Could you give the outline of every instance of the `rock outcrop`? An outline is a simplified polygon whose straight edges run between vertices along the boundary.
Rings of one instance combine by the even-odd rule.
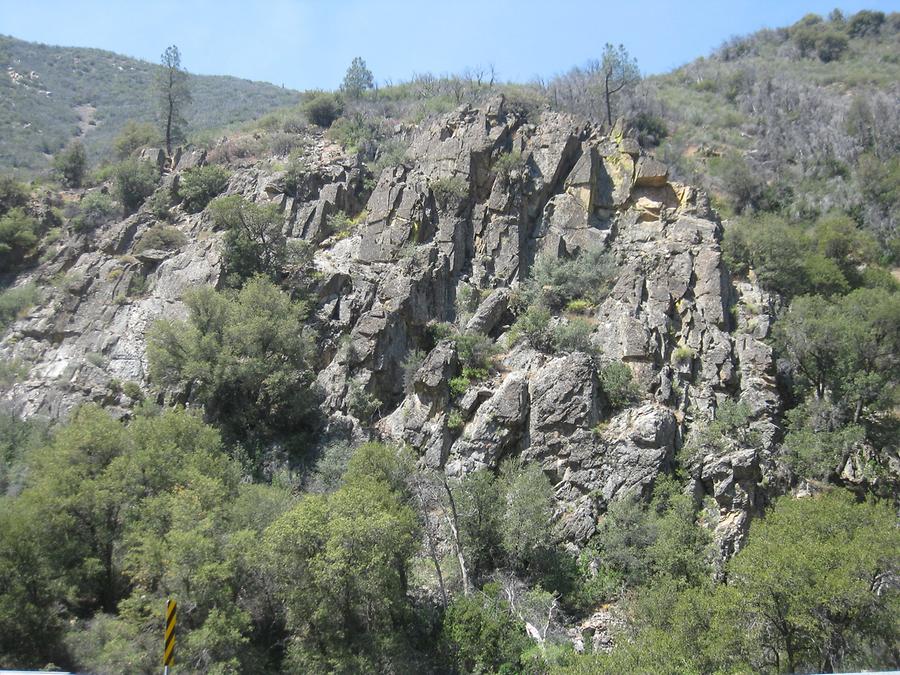
[[[321,137],[310,146],[307,171],[289,192],[282,173],[251,165],[236,168],[227,192],[282,206],[287,236],[317,245],[315,306],[312,318],[319,330],[321,363],[317,378],[324,416],[341,424],[326,425],[329,433],[385,437],[414,447],[426,465],[457,475],[496,465],[513,454],[540,465],[557,488],[560,535],[577,545],[589,539],[608,503],[634,491],[649,496],[657,476],[671,469],[676,454],[725,399],[740,399],[750,406],[758,444],[725,456],[705,455],[691,473],[694,495],[713,499],[721,512],[716,532],[724,555],[739,547],[750,515],[766,501],[759,484],[775,479],[772,458],[779,406],[770,348],[765,343],[771,321],[770,300],[751,283],[733,284],[721,258],[722,228],[703,193],[669,179],[668,169],[615,128],[609,137],[581,120],[549,111],[531,121],[498,98],[482,108],[463,107],[417,131],[402,165],[384,169],[367,193],[364,165]],[[129,400],[117,383],[133,381],[147,388],[146,330],[156,318],[182,316],[181,294],[194,285],[220,283],[220,237],[204,214],[178,214],[174,224],[189,242],[174,251],[133,252],[136,241],[155,221],[143,211],[92,236],[69,238],[49,260],[19,280],[53,286],[42,305],[15,324],[0,345],[1,355],[30,364],[30,372],[3,395],[20,414],[61,417],[82,401],[100,401],[127,414]],[[539,256],[568,257],[599,247],[607,247],[616,263],[617,282],[591,317],[593,354],[577,352],[548,355],[519,344],[496,356],[493,372],[454,399],[448,383],[462,371],[453,340],[434,340],[434,324],[447,321],[506,345],[513,296]],[[640,404],[619,412],[610,409],[598,373],[601,360],[626,363],[643,392]],[[339,210],[354,214],[364,208],[366,215],[357,232],[342,240],[330,237],[326,219]],[[355,420],[347,402],[352,388],[360,388],[381,402],[377,421]],[[471,316],[457,315],[457,294],[463,286],[477,290],[483,299]],[[185,152],[172,170],[204,163],[205,155]],[[416,350],[424,355],[418,370],[405,378],[403,365]]]

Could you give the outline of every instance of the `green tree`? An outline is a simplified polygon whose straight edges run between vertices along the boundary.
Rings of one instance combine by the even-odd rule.
[[[852,421],[858,422],[867,406],[877,410],[890,406],[896,398],[898,355],[900,342],[900,294],[880,288],[863,288],[831,302],[818,296],[803,296],[795,299],[786,315],[776,326],[776,343],[796,377],[799,387],[808,387],[819,400],[826,396],[852,410]]]
[[[737,591],[737,616],[752,642],[759,663],[782,673],[810,669],[820,672],[890,666],[896,657],[892,653],[900,636],[896,620],[900,595],[886,580],[900,562],[900,535],[895,514],[889,504],[859,503],[846,491],[836,490],[818,497],[801,499],[781,498],[766,519],[752,527],[747,545],[729,564],[729,585]]]
[[[355,57],[348,68],[341,86],[341,90],[354,99],[358,99],[368,90],[374,88],[374,79],[372,73],[367,67],[365,61],[360,57]]]
[[[155,382],[181,392],[190,392],[191,397],[204,405],[207,419],[221,427],[229,439],[239,441],[261,462],[261,453],[274,441],[298,443],[302,435],[315,427],[315,407],[312,385],[313,373],[311,367],[313,348],[309,331],[303,326],[307,311],[305,302],[295,301],[265,278],[257,277],[248,282],[239,292],[221,292],[205,287],[190,291],[184,298],[189,314],[187,321],[160,321],[153,328],[147,341],[151,375]]]
[[[17,207],[23,207],[28,203],[29,193],[26,187],[10,176],[0,176],[0,216],[4,215],[10,210]]]
[[[80,141],[74,140],[67,147],[56,155],[53,160],[53,167],[66,187],[75,188],[81,187],[87,168],[87,155],[83,145]]]
[[[485,469],[467,474],[453,489],[453,492],[461,541],[464,551],[464,556],[472,579],[476,582],[485,577],[494,567],[500,558],[501,546],[501,525],[503,514],[503,501],[499,486],[492,473]]]
[[[504,497],[503,516],[500,522],[500,531],[502,546],[512,566],[521,571],[540,566],[543,557],[553,546],[553,517],[555,502],[553,488],[540,466],[535,463],[521,464],[515,461],[509,461],[502,468],[502,486]]]
[[[786,413],[788,431],[784,440],[785,462],[798,476],[819,480],[827,480],[839,472],[855,449],[862,446],[866,439],[866,430],[859,424],[845,424],[846,417],[838,407],[825,400],[812,398]]]
[[[597,556],[603,565],[619,574],[623,581],[630,586],[638,586],[650,576],[652,562],[649,555],[649,550],[657,537],[657,525],[654,513],[647,509],[637,495],[629,495],[616,500],[611,503],[601,521],[594,544],[597,548]]]
[[[266,531],[263,542],[272,571],[287,611],[287,625],[291,636],[288,651],[288,665],[297,672],[343,671],[350,672],[379,670],[399,657],[404,639],[398,629],[407,610],[407,579],[410,560],[417,547],[417,519],[404,494],[391,487],[394,474],[391,462],[386,462],[384,446],[362,446],[354,456],[342,487],[329,495],[306,495]],[[361,469],[367,466],[381,467],[372,475]]]
[[[628,52],[621,43],[618,47],[606,42],[604,49],[600,66],[600,73],[603,80],[602,89],[605,105],[607,124],[611,127],[613,123],[612,108],[612,100],[614,96],[626,88],[633,87],[640,79],[640,73],[636,60]]]
[[[249,202],[238,195],[232,195],[214,199],[209,208],[215,226],[226,230],[224,257],[223,261],[227,285],[237,288],[254,275],[262,274],[275,281],[280,280],[288,257],[287,241],[283,231],[283,217],[276,204],[264,206]]]
[[[161,57],[161,68],[158,73],[156,83],[159,105],[159,114],[166,146],[167,154],[171,157],[173,143],[180,142],[184,137],[184,128],[186,124],[184,113],[192,98],[188,83],[188,74],[181,66],[181,55],[177,46],[173,45],[166,48]]]
[[[520,625],[513,617],[507,603],[500,598],[499,589],[494,585],[489,585],[484,591],[471,596],[458,596],[447,609],[442,628],[442,638],[452,659],[460,670],[467,673],[518,672],[520,657],[531,645]]]
[[[22,208],[16,206],[0,217],[0,260],[4,263],[3,267],[16,265],[20,258],[31,253],[39,239],[38,232],[38,223]]]
[[[27,506],[11,497],[0,497],[0,668],[41,667],[47,663],[60,660],[63,621],[54,603],[63,595],[55,572],[44,553],[45,541],[37,534],[35,520]]]

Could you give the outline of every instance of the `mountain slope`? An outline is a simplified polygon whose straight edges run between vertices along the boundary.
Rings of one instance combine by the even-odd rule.
[[[102,50],[51,46],[0,36],[0,126],[0,167],[39,171],[47,166],[49,157],[73,138],[81,138],[95,160],[108,152],[115,137],[128,120],[153,121],[156,108],[153,81],[156,65]],[[222,76],[190,75],[189,83],[194,102],[187,112],[190,130],[194,132],[257,118],[271,109],[298,102],[299,93],[270,84]]]

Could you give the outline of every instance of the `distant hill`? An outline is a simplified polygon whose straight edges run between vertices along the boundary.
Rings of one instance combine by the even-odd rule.
[[[45,168],[51,155],[73,138],[80,137],[94,160],[109,152],[113,140],[128,120],[153,121],[155,112],[153,85],[155,64],[96,49],[49,46],[0,35],[0,168],[14,168],[25,174]],[[223,76],[190,75],[193,104],[187,114],[191,133],[254,119],[274,108],[299,102],[299,92],[264,83]]]
[[[763,31],[729,40],[709,58],[700,58],[668,74],[647,79],[642,88],[645,99],[634,101],[635,109],[650,109],[667,125],[669,134],[657,152],[684,180],[705,186],[729,201],[728,206],[737,210],[770,211],[785,210],[794,218],[804,218],[836,208],[854,211],[858,220],[867,222],[885,235],[897,225],[892,214],[863,213],[878,200],[868,194],[874,182],[868,164],[890,165],[900,152],[900,15],[863,11],[848,18],[836,12],[826,18],[810,14],[790,27]],[[891,213],[892,205],[882,205]]]

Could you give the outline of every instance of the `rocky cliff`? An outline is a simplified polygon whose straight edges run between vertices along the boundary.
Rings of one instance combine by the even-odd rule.
[[[705,499],[721,550],[727,555],[740,545],[749,520],[778,478],[772,456],[778,433],[779,400],[767,338],[773,301],[751,283],[732,281],[720,252],[722,228],[704,193],[669,180],[667,169],[617,128],[609,135],[574,117],[546,112],[536,121],[498,99],[478,109],[465,107],[409,133],[411,143],[404,162],[368,179],[366,165],[320,135],[308,139],[305,174],[289,191],[283,173],[262,164],[234,164],[227,192],[282,206],[287,236],[315,245],[315,306],[310,319],[320,334],[318,382],[324,419],[322,439],[380,437],[410,444],[425,465],[455,475],[496,464],[512,454],[540,465],[555,485],[561,534],[576,544],[590,537],[609,502],[635,490],[647,497],[657,476],[674,468],[676,457],[725,401],[741,400],[750,410],[754,441],[700,449],[684,462],[697,501]],[[81,402],[95,401],[128,415],[135,382],[148,394],[146,332],[156,318],[183,316],[182,292],[198,284],[221,284],[221,236],[206,213],[189,215],[176,208],[174,224],[188,239],[177,251],[135,250],[135,243],[156,221],[146,210],[87,235],[65,237],[16,283],[36,282],[47,288],[43,303],[13,325],[0,344],[1,356],[28,365],[27,374],[2,394],[19,414],[62,417]],[[512,300],[538,258],[566,259],[604,247],[614,262],[615,283],[606,298],[590,311],[590,350],[547,353],[505,339],[515,314]],[[449,387],[462,368],[454,340],[435,338],[434,324],[442,322],[490,337],[498,346],[489,375],[460,394]],[[601,363],[626,363],[640,389],[640,402],[614,413],[598,374]],[[325,223],[337,211],[356,213],[366,211],[356,232],[345,238],[331,236]],[[203,153],[184,153],[164,179],[170,184],[187,168],[206,161]],[[350,399],[362,393],[378,405],[371,419],[356,419]],[[404,365],[412,352],[422,352],[421,366],[405,379]],[[458,312],[463,291],[481,302],[469,313]],[[562,312],[551,320],[562,325],[573,318]]]

